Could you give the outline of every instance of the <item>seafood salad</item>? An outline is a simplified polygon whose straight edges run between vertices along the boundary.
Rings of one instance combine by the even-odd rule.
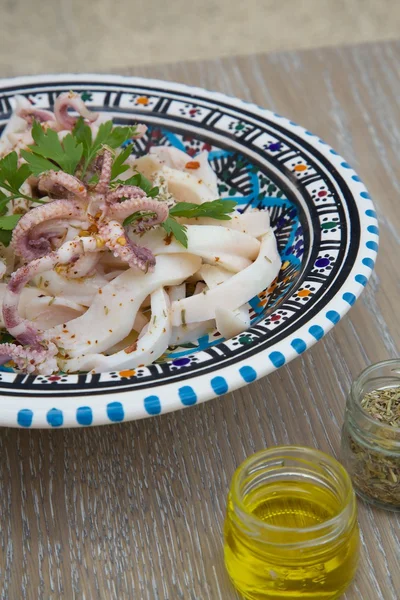
[[[83,371],[101,372],[147,365],[162,356],[168,348],[195,341],[207,332],[216,328],[226,339],[238,334],[250,326],[249,300],[269,286],[278,274],[281,264],[274,234],[270,227],[268,211],[249,210],[241,214],[234,201],[218,199],[217,179],[205,151],[193,157],[173,147],[153,147],[146,156],[135,156],[135,141],[146,133],[145,125],[118,126],[101,114],[90,111],[76,92],[61,93],[56,99],[53,111],[37,108],[24,96],[15,97],[15,110],[0,137],[0,363],[26,373],[48,375],[59,372],[72,373]]]

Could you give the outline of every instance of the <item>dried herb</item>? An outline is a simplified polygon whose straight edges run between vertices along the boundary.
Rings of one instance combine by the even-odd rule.
[[[400,434],[397,429],[400,425],[400,387],[393,387],[374,391],[367,393],[360,402],[362,409],[371,417],[381,424],[387,426],[373,431],[364,431],[359,435],[350,428],[344,433],[343,441],[354,485],[365,496],[393,508],[400,507]]]
[[[366,394],[361,402],[361,406],[365,412],[375,419],[382,423],[393,427],[400,428],[400,387],[390,388],[382,390],[375,390]]]

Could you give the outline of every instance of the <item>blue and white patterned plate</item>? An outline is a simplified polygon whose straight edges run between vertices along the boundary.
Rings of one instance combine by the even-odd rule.
[[[96,75],[63,75],[20,78],[0,81],[0,128],[4,126],[10,116],[16,94],[25,94],[37,107],[50,108],[58,94],[71,89],[81,93],[83,100],[96,111],[106,111],[117,123],[144,122],[149,126],[147,135],[137,143],[137,152],[144,155],[152,145],[173,145],[193,156],[206,148],[218,177],[220,197],[236,199],[244,210],[251,207],[269,211],[282,258],[282,268],[277,281],[252,301],[252,325],[247,332],[226,341],[217,332],[199,339],[198,344],[175,348],[150,367],[91,375],[26,376],[2,368],[0,375],[0,425],[26,427],[65,427],[95,425],[141,418],[183,408],[216,397],[262,377],[298,356],[320,339],[340,320],[363,290],[374,266],[378,245],[378,226],[372,202],[363,184],[349,165],[321,139],[285,118],[251,104],[217,93],[164,81]]]

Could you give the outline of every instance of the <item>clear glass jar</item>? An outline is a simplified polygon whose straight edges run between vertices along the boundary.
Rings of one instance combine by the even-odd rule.
[[[267,600],[293,598],[318,600],[339,598],[351,581],[356,570],[359,554],[359,535],[355,497],[350,478],[343,467],[333,458],[315,449],[290,446],[281,446],[259,452],[249,458],[236,470],[231,483],[224,530],[225,563],[232,582],[245,598],[255,600]]]
[[[400,387],[400,360],[396,359],[375,364],[365,369],[353,383],[347,400],[344,425],[342,431],[342,460],[350,474],[357,494],[364,499],[382,508],[393,510],[400,510],[400,429],[378,421],[365,412],[361,405],[361,401],[368,392],[396,387]]]

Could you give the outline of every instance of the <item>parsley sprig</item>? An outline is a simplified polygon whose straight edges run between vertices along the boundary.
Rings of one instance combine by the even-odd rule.
[[[116,149],[129,140],[135,137],[137,126],[129,127],[115,126],[111,120],[105,122],[100,125],[94,141],[90,127],[84,121],[80,116],[73,130],[72,134],[75,140],[83,145],[83,160],[81,178],[85,175],[90,165],[104,146],[112,149]],[[112,174],[115,177],[127,170],[129,167],[123,164],[131,152],[131,147],[129,153],[127,148],[115,159],[113,167],[114,171]],[[125,156],[121,163],[121,155]],[[118,166],[114,166],[116,162]]]
[[[231,200],[226,200],[216,199],[218,200],[206,202],[199,204],[184,202],[179,202],[170,209],[169,214],[173,217],[183,217],[190,218],[207,217],[219,220],[230,220],[231,216],[229,215],[234,209],[238,202]]]
[[[198,205],[193,203],[181,202],[178,203],[170,209],[168,218],[161,224],[168,236],[174,236],[177,241],[186,248],[188,247],[187,229],[186,226],[178,222],[175,217],[184,217],[188,218],[207,217],[218,220],[231,220],[230,214],[236,206],[237,202],[229,200],[225,200],[217,199],[217,200],[208,202]],[[137,211],[124,220],[123,225],[126,226],[131,224],[146,215],[141,211]],[[154,215],[154,213],[149,214]]]
[[[69,174],[74,174],[83,154],[83,145],[71,134],[67,134],[61,143],[56,132],[51,129],[45,131],[39,123],[34,121],[32,129],[32,134],[35,144],[28,146],[29,150],[21,150],[21,155],[26,161],[33,175],[38,176],[42,173],[49,170],[61,170]]]
[[[0,214],[2,213],[6,205],[13,199],[20,198],[31,200],[31,198],[21,193],[20,188],[27,178],[31,175],[31,171],[28,165],[24,164],[18,168],[18,158],[17,153],[13,151],[0,160],[0,188],[9,192],[9,196],[0,191]]]

